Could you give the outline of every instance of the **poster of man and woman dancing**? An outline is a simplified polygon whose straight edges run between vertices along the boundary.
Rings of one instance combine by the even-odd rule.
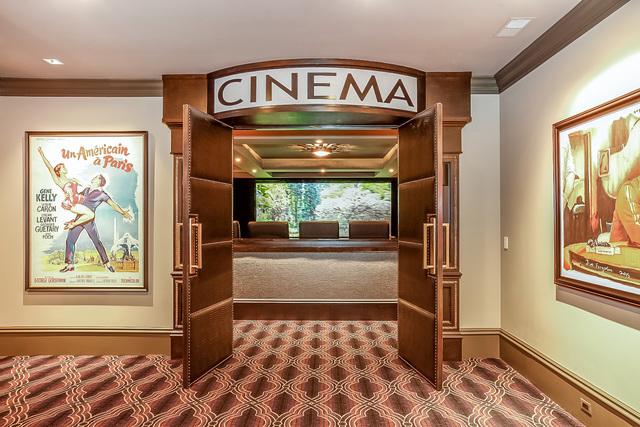
[[[95,132],[81,133],[27,132],[27,235],[26,262],[27,266],[26,289],[33,290],[77,289],[88,290],[146,290],[146,220],[147,132]]]

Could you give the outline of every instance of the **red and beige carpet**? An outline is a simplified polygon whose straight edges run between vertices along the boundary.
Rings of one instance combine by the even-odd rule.
[[[443,391],[437,392],[398,358],[396,348],[396,326],[394,322],[348,322],[238,321],[236,325],[236,346],[233,357],[188,390],[181,389],[181,362],[157,355],[141,356],[21,356],[0,358],[0,425],[15,426],[302,426],[576,426],[581,424],[505,363],[497,359],[478,359],[446,364]]]

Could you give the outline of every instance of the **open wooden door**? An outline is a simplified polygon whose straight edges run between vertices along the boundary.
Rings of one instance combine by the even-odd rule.
[[[399,218],[398,238],[399,242],[398,279],[398,347],[400,356],[422,374],[439,390],[442,385],[442,273],[443,246],[442,219],[443,166],[442,161],[442,104],[437,104],[422,112],[399,128],[399,168],[398,172]]]
[[[183,200],[182,251],[183,277],[183,346],[183,386],[187,387],[222,361],[231,356],[233,335],[232,322],[232,155],[232,129],[209,116],[188,105],[184,105],[183,110]]]

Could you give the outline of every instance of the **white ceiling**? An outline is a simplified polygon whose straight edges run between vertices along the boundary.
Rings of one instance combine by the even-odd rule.
[[[229,66],[270,59],[321,57],[373,60],[409,66],[428,71],[472,71],[475,76],[492,75],[514,57],[580,1],[573,0],[0,0],[0,77],[81,78],[133,78],[156,79],[167,73],[204,73]],[[535,17],[532,23],[514,38],[496,38],[496,34],[510,17]],[[52,66],[44,63],[41,58],[53,58],[64,60],[65,66]]]

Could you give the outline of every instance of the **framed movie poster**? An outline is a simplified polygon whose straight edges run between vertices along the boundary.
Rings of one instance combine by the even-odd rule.
[[[143,290],[147,290],[146,274],[147,266],[147,132],[26,132],[26,290]]]
[[[558,123],[554,124],[555,248],[555,283],[635,305],[640,305],[640,89]]]

